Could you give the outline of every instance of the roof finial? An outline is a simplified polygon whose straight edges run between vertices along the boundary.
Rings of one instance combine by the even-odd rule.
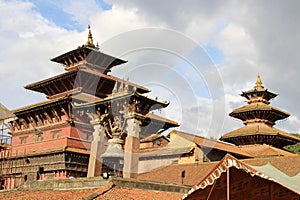
[[[264,87],[262,84],[262,82],[259,73],[256,80],[256,83],[254,87],[254,89],[263,89]]]
[[[93,44],[93,39],[91,31],[90,25],[88,25],[88,31],[89,29],[87,44],[86,42],[85,46],[95,47],[94,42]]]

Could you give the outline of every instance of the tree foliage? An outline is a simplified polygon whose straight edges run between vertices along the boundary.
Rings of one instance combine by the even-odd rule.
[[[298,143],[294,145],[289,145],[284,147],[284,149],[285,149],[291,152],[298,154],[300,154],[300,143]],[[300,138],[300,134],[290,134],[292,135]]]

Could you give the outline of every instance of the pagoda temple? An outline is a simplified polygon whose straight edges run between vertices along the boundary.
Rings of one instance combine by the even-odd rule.
[[[241,94],[248,100],[248,104],[232,111],[229,115],[243,121],[245,126],[221,136],[221,142],[190,133],[174,130],[165,135],[164,131],[170,128],[179,126],[176,122],[154,114],[152,111],[162,109],[168,106],[169,102],[147,96],[150,90],[144,87],[111,75],[110,73],[113,68],[126,63],[128,61],[103,53],[95,43],[89,26],[87,43],[50,60],[64,67],[65,72],[25,86],[26,89],[41,93],[46,96],[46,100],[11,111],[0,105],[0,156],[0,190],[22,187],[26,188],[62,189],[60,182],[50,179],[89,177],[84,179],[68,181],[68,188],[78,189],[81,184],[93,188],[99,187],[101,177],[106,178],[112,176],[125,178],[124,185],[138,187],[137,199],[141,199],[141,188],[176,192],[198,183],[204,183],[208,195],[223,196],[228,182],[227,192],[237,197],[254,194],[258,196],[262,194],[269,197],[273,194],[291,197],[288,193],[284,194],[283,187],[294,185],[293,180],[277,171],[275,178],[262,174],[260,169],[275,171],[273,167],[254,167],[271,162],[282,171],[287,171],[293,176],[299,173],[299,164],[300,157],[283,149],[284,146],[299,143],[300,139],[273,127],[277,121],[289,117],[289,113],[270,106],[270,100],[278,95],[265,89],[258,74],[254,88]],[[254,179],[253,175],[279,181],[281,186],[270,187],[270,180],[261,184],[261,179]],[[100,194],[99,198],[106,194],[121,194],[113,190],[120,186],[114,187],[109,183],[105,188],[105,192]],[[250,169],[251,175],[238,173],[238,169]],[[258,183],[257,190],[253,191],[253,183]],[[193,186],[201,193],[198,185]],[[112,178],[115,180],[119,183],[120,178]],[[287,169],[286,163],[292,163]],[[84,181],[92,181],[89,185]],[[196,194],[195,198],[201,198]],[[214,161],[221,161],[219,164]],[[218,181],[213,183],[219,177]]]
[[[89,26],[87,43],[73,50],[51,59],[51,61],[61,64],[66,69],[64,73],[25,86],[26,89],[46,94],[47,100],[20,108],[13,111],[15,118],[9,122],[12,139],[10,152],[4,152],[0,159],[5,157],[10,159],[2,159],[1,173],[6,177],[4,184],[6,189],[13,188],[23,184],[27,180],[40,180],[75,177],[100,176],[104,169],[108,172],[118,172],[122,176],[130,178],[136,176],[138,169],[137,163],[139,158],[138,153],[140,139],[178,125],[177,123],[151,113],[150,111],[163,108],[169,105],[168,102],[150,98],[143,94],[150,92],[149,89],[110,75],[109,73],[113,67],[128,62],[106,54],[99,50],[99,46],[94,44],[91,31]]]
[[[264,144],[267,144],[281,149],[285,146],[295,144],[300,142],[300,138],[295,137],[281,130],[274,128],[275,122],[289,117],[289,113],[286,112],[274,107],[270,106],[270,100],[276,97],[278,95],[271,92],[264,88],[259,74],[257,77],[255,86],[251,90],[244,92],[240,95],[248,100],[248,104],[232,111],[229,115],[232,117],[242,120],[245,126],[236,130],[234,130],[224,135],[220,139],[223,141],[235,144],[236,145]]]

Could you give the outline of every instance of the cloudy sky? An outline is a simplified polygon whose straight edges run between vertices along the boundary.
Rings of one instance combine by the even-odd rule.
[[[23,89],[24,85],[64,72],[63,68],[48,60],[60,54],[78,47],[86,42],[87,24],[91,25],[95,42],[99,42],[101,51],[128,60],[128,64],[113,69],[112,74],[149,87],[152,91],[150,96],[171,102],[168,108],[158,112],[179,122],[182,130],[208,136],[218,137],[230,130],[242,126],[241,122],[227,116],[232,109],[245,104],[245,100],[239,96],[241,92],[252,88],[258,73],[260,73],[264,86],[279,95],[276,99],[272,100],[272,105],[287,111],[292,115],[288,119],[278,122],[276,126],[288,132],[300,132],[300,106],[298,106],[300,80],[298,76],[300,69],[298,61],[300,38],[300,2],[296,0],[280,1],[281,0],[251,1],[222,0],[204,1],[192,0],[188,1],[178,0],[153,1],[139,0],[67,0],[63,1],[51,0],[6,1],[0,0],[0,67],[1,89],[0,102],[8,108],[13,109],[44,100],[45,96]]]

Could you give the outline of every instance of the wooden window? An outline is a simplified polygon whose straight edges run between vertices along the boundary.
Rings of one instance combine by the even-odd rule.
[[[19,138],[20,140],[20,144],[26,144],[27,142],[27,140],[28,136],[24,136]]]
[[[52,139],[58,139],[59,137],[60,132],[61,134],[61,130],[54,130],[56,131],[51,131],[52,137]]]
[[[43,141],[44,135],[44,133],[38,129],[35,129],[35,132],[33,136],[35,140],[35,142],[39,142]]]

